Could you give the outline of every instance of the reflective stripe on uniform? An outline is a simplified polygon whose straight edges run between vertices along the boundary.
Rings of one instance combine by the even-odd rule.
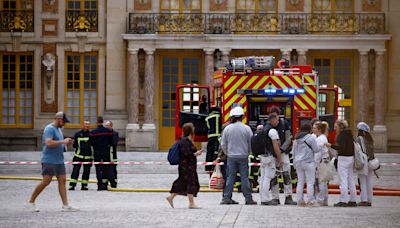
[[[208,134],[208,138],[215,137],[219,137],[221,135],[219,131],[219,121],[220,115],[215,113],[205,118],[208,129],[210,129],[210,126],[208,120],[212,118],[215,118],[215,130],[216,132],[212,134]]]
[[[79,155],[81,151],[80,150],[80,143],[83,142],[88,142],[89,141],[89,137],[81,137],[79,138],[78,139],[78,147],[76,152],[75,155]]]
[[[70,183],[77,183],[78,181],[79,180],[70,178]]]
[[[93,156],[86,156],[75,154],[76,157],[83,159],[93,159]]]

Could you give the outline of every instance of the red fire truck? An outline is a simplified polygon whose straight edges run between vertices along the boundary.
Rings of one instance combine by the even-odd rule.
[[[272,107],[279,107],[282,112],[281,117],[286,118],[292,126],[292,134],[295,135],[302,124],[311,121],[312,118],[328,121],[330,129],[330,140],[334,141],[334,134],[333,129],[334,123],[337,118],[338,97],[336,88],[320,88],[318,77],[318,73],[308,65],[303,66],[299,65],[283,68],[274,68],[274,61],[273,57],[267,56],[265,57],[244,57],[231,60],[229,64],[222,70],[220,75],[215,75],[216,86],[213,92],[213,99],[212,103],[219,105],[222,111],[222,122],[225,123],[229,121],[229,113],[231,109],[237,106],[241,106],[245,111],[244,122],[254,129],[257,125],[265,122]],[[205,122],[206,113],[200,113],[199,109],[201,96],[206,95],[208,99],[208,108],[211,101],[210,97],[211,93],[208,86],[191,85],[177,85],[176,90],[177,97],[176,106],[176,138],[181,137],[181,128],[184,123],[189,122],[193,122],[196,130],[196,141],[207,141],[207,128]]]

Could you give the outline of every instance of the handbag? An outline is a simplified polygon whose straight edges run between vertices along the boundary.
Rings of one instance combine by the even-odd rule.
[[[224,181],[225,182],[222,175],[220,164],[217,164],[211,176],[209,183],[209,189],[223,189],[224,185]]]
[[[318,177],[319,181],[324,182],[330,181],[333,180],[334,176],[336,171],[333,162],[332,162],[328,160],[323,160],[318,166]]]

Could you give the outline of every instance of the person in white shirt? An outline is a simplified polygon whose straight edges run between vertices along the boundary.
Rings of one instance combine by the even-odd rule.
[[[269,114],[268,122],[264,128],[264,131],[268,134],[267,138],[266,153],[267,154],[261,155],[261,165],[260,169],[261,173],[260,184],[260,196],[262,205],[271,205],[275,206],[279,204],[279,203],[271,199],[269,192],[271,184],[271,180],[276,177],[276,166],[281,167],[281,162],[282,160],[281,155],[281,151],[279,145],[279,135],[276,129],[273,128],[278,125],[279,121],[278,116],[274,114]]]
[[[326,145],[328,142],[327,136],[325,134],[327,131],[328,127],[327,122],[323,122],[317,121],[313,126],[313,130],[315,130],[316,136],[316,140],[318,148],[318,153],[315,154],[315,158],[316,166],[322,162],[329,162],[329,154],[328,149]],[[321,207],[322,206],[328,206],[328,182],[326,181],[319,181],[318,179],[318,190],[316,198]],[[317,172],[318,174],[318,169]]]

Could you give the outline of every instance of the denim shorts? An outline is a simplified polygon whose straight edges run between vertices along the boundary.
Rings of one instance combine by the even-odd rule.
[[[66,171],[65,166],[64,164],[56,164],[46,163],[42,163],[42,175],[57,176],[66,175]]]

